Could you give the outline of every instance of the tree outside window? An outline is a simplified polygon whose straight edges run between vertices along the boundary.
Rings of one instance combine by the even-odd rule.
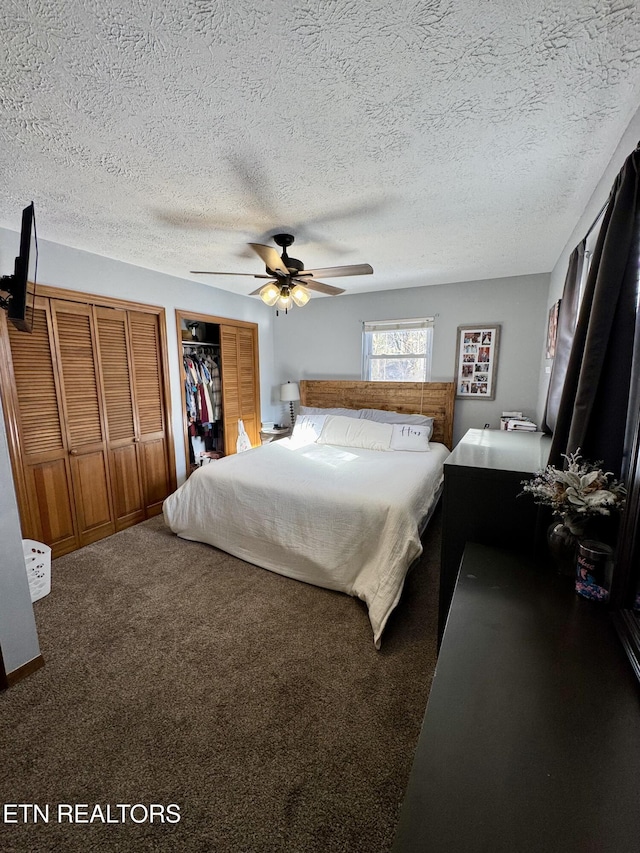
[[[433,317],[420,319],[367,322],[363,323],[363,379],[370,381],[402,381],[411,382],[430,381],[433,326]]]

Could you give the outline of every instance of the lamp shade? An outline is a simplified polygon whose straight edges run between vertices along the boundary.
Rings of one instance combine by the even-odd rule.
[[[277,308],[281,310],[287,311],[293,305],[293,300],[289,290],[283,287],[275,303]]]
[[[310,294],[306,287],[302,285],[296,284],[291,290],[290,294],[292,299],[298,307],[302,307],[307,304],[310,298]]]
[[[289,382],[280,386],[280,399],[284,402],[289,402],[298,401],[300,397],[299,387],[297,383]]]
[[[267,305],[272,306],[276,303],[280,295],[280,288],[273,282],[268,282],[259,292],[260,297]]]

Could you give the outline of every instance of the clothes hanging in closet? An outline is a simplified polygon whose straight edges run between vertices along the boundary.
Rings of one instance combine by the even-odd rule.
[[[185,386],[187,409],[190,419],[203,424],[213,424],[221,419],[221,407],[222,399],[221,392],[220,371],[217,363],[213,355],[202,353],[185,353],[184,358],[184,366],[186,378]]]
[[[217,450],[222,441],[221,423],[222,405],[220,370],[216,357],[203,348],[193,352],[184,352],[183,359],[185,374],[185,386],[186,404],[189,426],[189,462],[194,465],[200,462],[204,453]]]

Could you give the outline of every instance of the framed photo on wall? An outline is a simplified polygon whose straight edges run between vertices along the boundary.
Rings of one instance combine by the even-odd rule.
[[[549,309],[548,327],[546,351],[546,358],[550,359],[555,357],[557,335],[559,311],[561,300],[559,300]]]
[[[456,398],[461,399],[474,399],[493,400],[495,396],[495,388],[500,328],[498,324],[459,325],[457,332],[456,365]]]

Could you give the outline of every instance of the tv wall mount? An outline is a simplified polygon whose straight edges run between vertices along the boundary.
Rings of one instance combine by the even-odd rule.
[[[0,309],[9,310],[10,304],[13,297],[13,286],[15,277],[12,275],[5,275],[0,277]],[[6,296],[2,294],[7,294]]]

